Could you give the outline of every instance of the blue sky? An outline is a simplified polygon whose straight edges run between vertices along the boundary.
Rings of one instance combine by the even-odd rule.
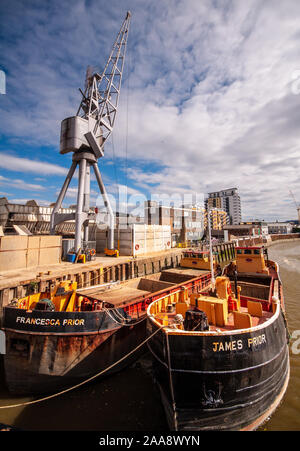
[[[12,0],[0,3],[0,69],[6,73],[6,95],[0,94],[0,194],[12,201],[24,202],[31,198],[43,204],[54,202],[71,162],[71,155],[59,155],[60,122],[66,117],[76,114],[80,101],[79,88],[83,88],[86,68],[90,65],[101,70],[107,59],[113,42],[128,9],[132,15],[119,109],[113,135],[106,144],[104,157],[98,162],[109,193],[115,193],[118,185],[128,187],[129,203],[156,195],[201,198],[203,193],[238,186],[241,198],[243,219],[296,219],[296,209],[289,189],[300,203],[299,156],[300,57],[299,34],[300,3],[295,0],[280,1],[178,0],[89,0],[57,1]],[[68,192],[64,205],[76,203],[76,177]],[[92,180],[92,198],[94,203],[98,195],[97,184]]]

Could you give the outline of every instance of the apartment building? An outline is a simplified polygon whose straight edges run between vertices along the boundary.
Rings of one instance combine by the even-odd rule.
[[[227,213],[227,223],[235,225],[241,223],[241,203],[237,188],[232,188],[224,190],[213,192],[208,193],[208,197],[205,201],[206,210],[216,208],[223,210]]]
[[[224,226],[228,223],[228,216],[226,212],[226,211],[218,209],[219,210],[211,210],[210,216],[211,228],[213,230],[223,230]],[[208,210],[205,211],[204,220],[204,228],[206,229],[208,226]]]

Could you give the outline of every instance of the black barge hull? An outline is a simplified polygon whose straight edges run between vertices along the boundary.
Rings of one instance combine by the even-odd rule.
[[[155,379],[159,387],[170,430],[254,430],[268,418],[279,404],[287,388],[289,377],[289,361],[288,340],[285,319],[280,306],[278,310],[264,328],[260,326],[253,330],[243,330],[235,331],[231,334],[200,334],[165,333],[162,329],[147,344],[154,357],[153,366]],[[148,333],[152,334],[157,328],[154,322],[148,321]]]
[[[183,286],[191,292],[198,291],[206,287],[210,280],[210,274],[206,271],[198,271],[186,274],[166,271],[153,276],[149,281],[146,277],[144,283],[153,284],[152,291],[147,291],[130,301],[125,302],[120,295],[119,307],[90,311],[51,311],[25,310],[7,306],[4,310],[3,328],[6,338],[6,353],[3,357],[5,378],[8,390],[14,394],[40,394],[58,391],[97,376],[108,375],[120,370],[135,361],[148,348],[142,343],[146,340],[147,307],[154,300],[166,295],[178,295]]]
[[[21,314],[13,309],[6,309],[5,316],[6,327],[5,331],[7,347],[4,359],[4,365],[6,384],[10,392],[14,394],[37,394],[53,392],[75,385],[104,371],[104,377],[123,368],[133,362],[139,356],[138,352],[146,351],[142,347],[136,352],[131,354],[130,351],[134,349],[145,340],[146,328],[146,316],[140,318],[140,321],[133,325],[120,325],[124,313],[121,308],[117,312],[112,310],[109,314],[105,312],[45,312],[41,313],[35,312]],[[18,329],[14,328],[17,323]]]

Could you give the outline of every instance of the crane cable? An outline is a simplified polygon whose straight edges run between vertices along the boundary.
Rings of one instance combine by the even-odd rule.
[[[131,64],[131,53],[128,48],[128,63],[127,67],[128,73],[127,82],[127,86],[126,107],[126,127],[125,148],[125,186],[127,186],[127,180],[128,160],[128,144],[129,124],[129,119],[128,121],[129,115],[129,96],[130,84]]]
[[[163,328],[168,327],[162,324],[155,332],[148,337],[135,348],[127,354],[103,370],[91,377],[73,386],[61,391],[39,399],[34,400],[16,404],[1,406],[0,405],[0,409],[5,409],[21,407],[39,403],[56,397],[62,395],[79,387],[95,379],[108,371],[134,353],[145,344],[152,338]]]
[[[130,85],[131,63],[131,55],[129,51],[127,51],[128,57],[128,61],[127,70],[128,72],[127,77],[126,110],[125,136],[125,181],[124,185],[127,186],[127,179],[128,159],[128,145],[129,123],[129,119],[128,121],[129,113],[129,95]],[[114,141],[113,136],[113,132],[111,136],[111,137],[114,172],[115,184],[116,182],[116,188],[118,187],[119,183],[117,172],[116,156],[115,151]]]
[[[115,154],[115,148],[114,143],[113,132],[111,136],[112,141],[112,145],[113,159],[114,173],[116,188],[117,189],[119,183],[118,182],[117,170]]]

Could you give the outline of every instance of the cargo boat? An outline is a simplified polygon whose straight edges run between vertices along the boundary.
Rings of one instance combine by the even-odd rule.
[[[72,386],[110,368],[105,374],[112,373],[131,363],[139,356],[139,352],[131,353],[146,339],[146,310],[151,301],[165,295],[176,297],[183,286],[195,291],[208,285],[210,281],[210,272],[201,270],[189,270],[176,272],[176,268],[154,274],[125,281],[82,289],[77,289],[76,282],[69,280],[62,281],[47,292],[34,294],[17,300],[3,309],[3,328],[6,338],[6,353],[3,357],[5,379],[9,391],[14,394],[35,394],[48,393]]]
[[[211,270],[211,265],[210,252],[201,250],[196,248],[191,248],[184,251],[180,262],[180,266],[186,268],[193,268],[205,270]],[[215,274],[218,274],[221,270],[221,266],[217,263],[216,259],[213,254],[212,258],[213,264],[212,263],[213,269]]]
[[[148,335],[153,337],[147,343],[153,357],[153,370],[154,378],[159,388],[168,423],[171,430],[181,431],[210,430],[255,430],[268,418],[280,403],[288,386],[289,376],[288,330],[286,321],[282,287],[277,263],[269,260],[263,247],[236,247],[236,260],[225,267],[221,276],[216,277],[214,287],[210,290],[200,293],[191,293],[183,288],[179,301],[170,306],[167,296],[152,302],[147,309],[148,321]]]

